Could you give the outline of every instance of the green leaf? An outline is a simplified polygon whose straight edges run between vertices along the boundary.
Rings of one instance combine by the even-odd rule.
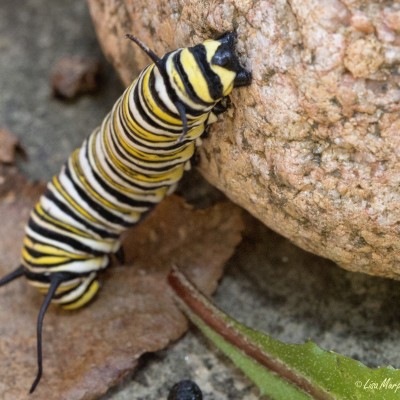
[[[372,369],[355,360],[330,351],[323,350],[311,341],[301,344],[286,344],[274,339],[267,335],[244,326],[221,311],[196,289],[175,266],[169,276],[169,283],[174,291],[179,305],[191,321],[256,384],[262,394],[274,400],[333,399],[339,400],[375,399],[390,400],[400,399],[400,371],[389,367]]]

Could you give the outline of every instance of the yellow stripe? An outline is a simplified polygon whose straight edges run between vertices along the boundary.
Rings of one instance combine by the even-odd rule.
[[[114,115],[112,120],[113,128],[117,140],[120,145],[132,156],[144,162],[149,161],[158,161],[162,162],[175,160],[181,158],[175,156],[181,156],[181,154],[187,154],[184,152],[188,152],[188,148],[190,148],[190,144],[183,148],[181,147],[173,151],[167,153],[161,154],[151,153],[145,152],[140,150],[135,147],[131,146],[123,140],[123,135],[118,126],[116,119],[116,115]],[[109,141],[108,135],[103,131],[103,136],[106,147],[110,152],[110,156],[113,155]],[[148,151],[152,151],[150,148]],[[107,122],[110,123],[110,121]]]
[[[79,286],[80,282],[76,282],[76,283],[63,286],[60,285],[57,289],[55,294],[58,295],[62,294],[68,291],[76,288]],[[28,282],[33,286],[35,286],[38,291],[42,294],[45,295],[47,294],[50,287],[51,286],[47,284],[46,286],[38,286],[32,285],[32,281]]]
[[[170,168],[172,169],[165,173],[161,173],[152,177],[146,176],[142,174],[134,172],[131,170],[116,157],[112,151],[108,138],[108,135],[104,135],[104,142],[106,149],[107,154],[112,161],[113,164],[127,175],[139,182],[156,183],[161,182],[168,179],[180,179],[183,173],[183,168],[182,163]],[[186,153],[189,153],[187,158],[190,158],[194,154],[195,144],[192,142],[190,142],[185,149],[177,152],[178,155],[182,157],[182,155],[186,156]],[[149,154],[148,158],[155,159],[154,155]]]
[[[80,236],[88,238],[92,238],[94,236],[92,235],[91,235],[86,232],[72,226],[52,217],[46,213],[45,212],[42,207],[41,202],[37,203],[35,209],[37,213],[47,221],[53,224],[63,228]]]
[[[158,106],[154,100],[152,94],[150,90],[150,86],[149,82],[150,74],[152,70],[155,66],[154,67],[154,63],[146,72],[143,77],[143,85],[142,83],[143,91],[143,96],[149,109],[159,118],[163,121],[169,123],[176,125],[181,126],[182,124],[181,120],[173,117],[166,113],[161,109]]]
[[[221,43],[217,41],[209,39],[211,40],[206,40],[203,44],[206,49],[207,61],[208,61],[213,72],[217,74],[220,78],[221,82],[223,86],[223,96],[226,96],[230,94],[233,88],[233,83],[236,76],[236,73],[220,66],[212,64],[211,61]]]
[[[84,209],[77,204],[75,200],[63,189],[58,179],[58,176],[54,176],[53,179],[53,183],[56,188],[63,197],[67,200],[70,205],[88,220],[93,222],[98,223],[98,220],[96,219]],[[75,150],[79,152],[79,149]]]
[[[136,122],[131,116],[129,112],[130,107],[129,104],[129,93],[125,94],[120,105],[122,112],[123,120],[130,130],[137,136],[147,141],[156,143],[159,142],[176,142],[176,137],[166,136],[162,134],[156,134],[149,131],[145,129]],[[182,128],[182,123],[180,120],[180,125],[176,127],[183,129]],[[116,112],[114,118],[119,116]],[[177,131],[176,135],[180,133]]]
[[[40,252],[46,254],[50,254],[54,256],[67,257],[71,259],[85,259],[88,257],[85,255],[81,255],[74,253],[69,252],[65,250],[49,245],[45,245],[37,243],[33,243],[28,237],[25,237],[23,243],[25,247],[33,249],[35,251]]]
[[[126,214],[137,217],[142,213],[132,211],[132,210],[117,206],[99,195],[90,185],[86,179],[84,175],[83,171],[79,163],[78,157],[78,153],[74,152],[72,156],[72,161],[74,169],[80,181],[89,194],[94,198],[98,200],[101,204],[110,209],[117,211],[119,213]]]
[[[94,280],[87,289],[85,293],[79,298],[74,302],[67,305],[60,305],[66,310],[72,310],[77,309],[83,306],[89,302],[96,294],[99,290],[100,286],[97,280]]]
[[[208,87],[207,81],[204,76],[194,56],[187,48],[186,48],[181,51],[180,59],[183,67],[194,90],[199,98],[205,102],[210,103],[214,103],[215,101],[211,96]],[[174,69],[174,77],[175,75],[175,67]]]
[[[150,153],[142,151],[133,146],[130,145],[128,141],[124,140],[123,135],[118,125],[117,121],[118,115],[115,113],[112,120],[113,128],[115,134],[115,138],[118,142],[128,153],[136,158],[144,162],[151,160],[152,161],[169,161],[179,158],[175,155],[185,154],[189,146],[184,147],[186,148],[181,147],[173,151],[161,154]],[[208,117],[208,113],[198,118],[198,124],[200,121],[200,124],[189,129],[186,135],[187,138],[193,140],[201,135],[204,131],[204,123]],[[144,148],[147,145],[158,144],[155,142],[151,142],[143,144]],[[176,142],[177,138],[176,138],[171,142]],[[164,148],[160,147],[160,151]],[[147,151],[151,151],[150,149]]]
[[[43,266],[56,264],[63,263],[70,261],[70,257],[45,256],[37,257],[33,257],[29,254],[25,248],[23,248],[22,251],[22,256],[26,262],[30,264],[34,267],[36,265],[40,266],[43,265]]]
[[[61,286],[61,285],[57,288],[56,295],[58,295],[73,289],[77,288],[80,284],[79,280],[78,282],[68,284],[64,286]]]
[[[139,196],[143,196],[143,193],[141,193],[129,188],[118,183],[114,180],[106,173],[101,164],[96,154],[96,145],[94,139],[91,148],[92,146],[92,153],[95,160],[96,166],[98,170],[101,174],[104,179],[118,190],[123,192],[125,191],[131,194]],[[164,196],[168,188],[161,188],[156,190],[155,189],[151,189],[152,194],[157,197],[159,196],[164,197]],[[146,200],[146,196],[144,196],[144,200]],[[150,193],[150,188],[149,191]]]

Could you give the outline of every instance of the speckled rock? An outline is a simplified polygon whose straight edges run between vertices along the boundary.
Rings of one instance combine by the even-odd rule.
[[[243,63],[254,74],[252,87],[234,91],[230,110],[213,128],[201,151],[201,171],[208,180],[270,227],[305,249],[333,260],[346,269],[395,278],[400,278],[400,65],[400,4],[393,2],[342,0],[245,1],[229,0],[207,2],[174,0],[149,2],[141,0],[88,0],[96,29],[106,55],[116,67],[126,84],[148,61],[143,54],[122,38],[125,32],[133,32],[160,54],[175,48],[194,44],[223,31],[237,29],[239,38],[237,47]]]

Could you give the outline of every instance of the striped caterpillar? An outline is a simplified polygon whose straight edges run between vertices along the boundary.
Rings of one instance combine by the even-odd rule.
[[[0,287],[21,276],[45,295],[37,320],[37,374],[29,393],[34,391],[42,377],[42,328],[44,316],[51,301],[68,310],[80,308],[90,301],[99,290],[98,272],[109,266],[113,254],[123,263],[123,253],[119,236],[128,228],[136,224],[166,196],[172,193],[189,164],[202,135],[210,124],[216,121],[216,114],[223,111],[221,101],[236,87],[250,84],[251,76],[240,64],[235,51],[235,32],[228,32],[219,38],[207,40],[198,45],[173,51],[160,58],[137,38],[131,35],[125,35],[138,45],[154,62],[147,66],[120,97],[102,123],[70,156],[58,175],[47,184],[46,190],[32,211],[26,227],[22,251],[21,266],[0,280]]]

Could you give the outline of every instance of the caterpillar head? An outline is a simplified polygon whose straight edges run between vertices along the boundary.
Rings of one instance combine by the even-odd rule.
[[[135,42],[153,61],[159,70],[165,82],[169,83],[177,93],[178,98],[189,98],[193,99],[193,95],[199,98],[200,102],[209,103],[216,103],[229,94],[234,87],[249,85],[251,82],[251,73],[241,66],[235,50],[236,32],[227,32],[216,39],[209,39],[200,44],[193,47],[184,48],[167,54],[160,58],[140,40],[131,34],[126,34],[126,37]]]
[[[249,85],[251,82],[251,73],[242,67],[240,63],[235,50],[236,34],[235,32],[227,32],[217,39],[215,40],[207,40],[202,44],[205,46],[207,53],[207,58],[210,63],[212,71],[217,74],[220,78],[222,85],[223,96],[227,96],[231,92],[234,87]]]
[[[217,39],[209,39],[198,45],[181,49],[168,53],[160,58],[142,42],[131,34],[125,35],[141,47],[153,61],[158,70],[159,81],[163,92],[167,94],[179,114],[183,129],[178,141],[182,141],[188,131],[188,119],[195,119],[198,115],[207,113],[223,98],[229,95],[234,87],[249,85],[251,81],[251,74],[241,66],[235,50],[236,32],[227,32]]]
[[[185,103],[190,105],[195,108],[214,104],[230,94],[234,87],[251,84],[251,74],[241,66],[235,50],[236,33],[232,32],[228,32],[217,39],[209,39],[198,45],[178,50],[165,56],[165,65],[170,83],[180,99]],[[197,103],[197,107],[193,103]]]

